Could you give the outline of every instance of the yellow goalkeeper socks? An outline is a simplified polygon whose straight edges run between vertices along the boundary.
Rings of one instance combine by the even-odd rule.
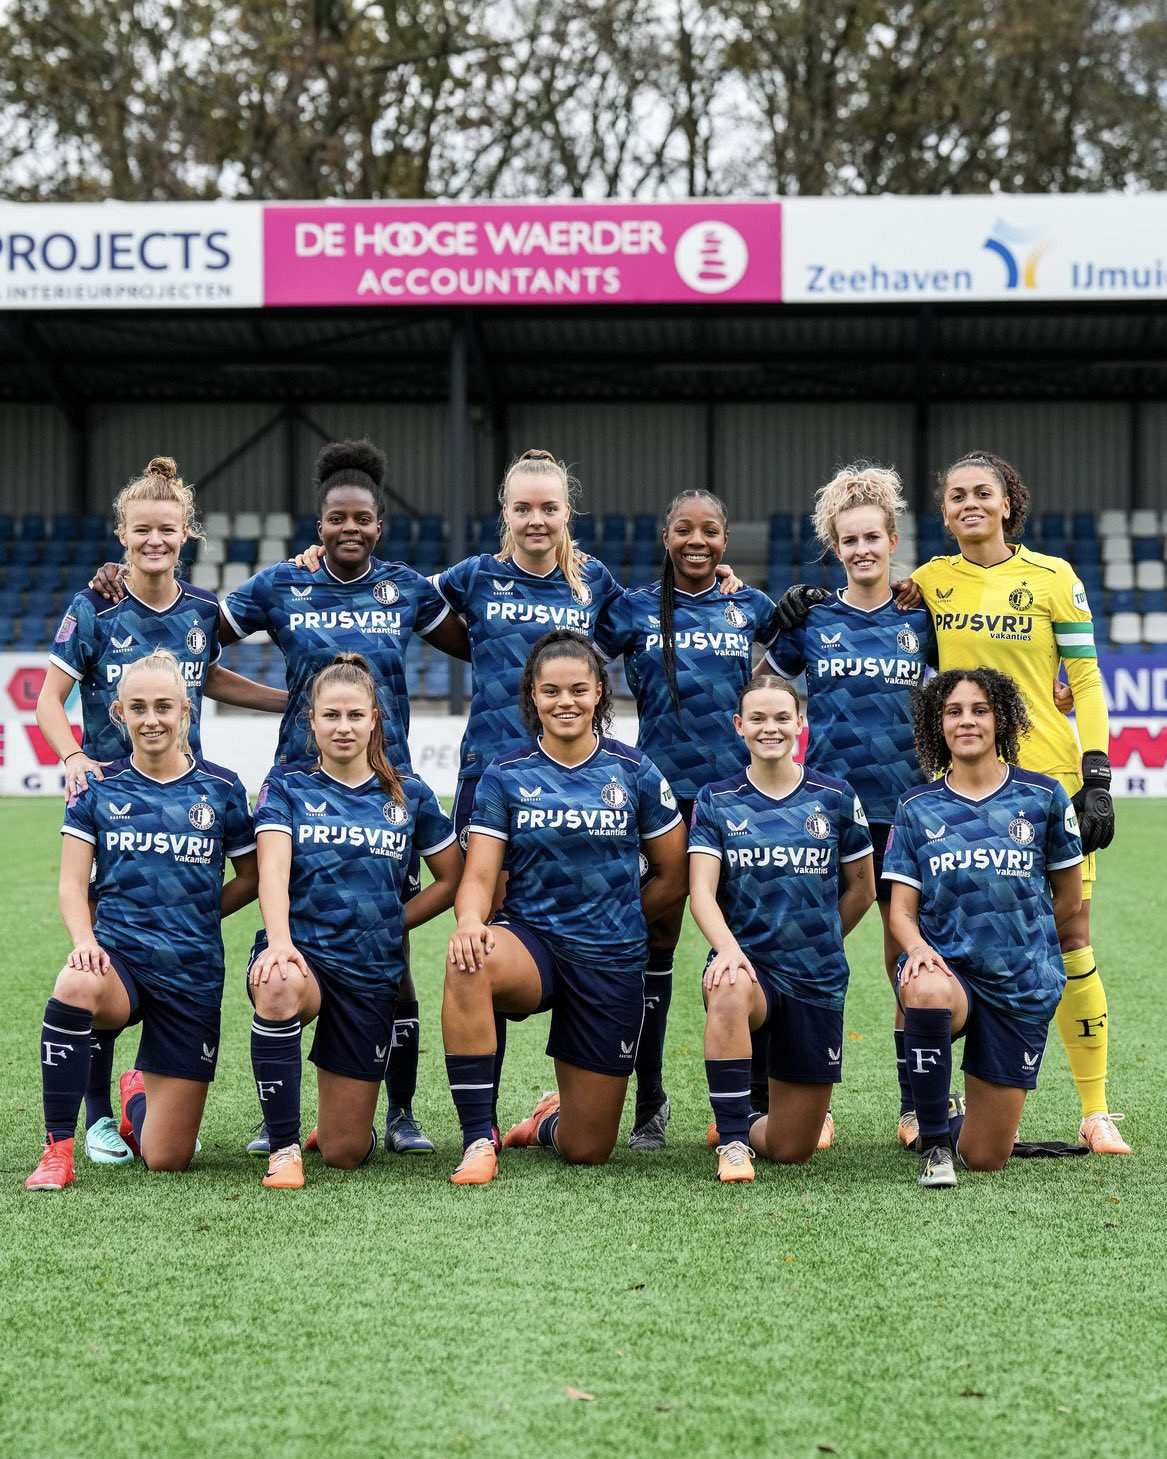
[[[1108,1049],[1108,1015],[1105,991],[1096,968],[1093,948],[1089,946],[1063,954],[1067,980],[1055,1017],[1067,1054],[1072,1075],[1081,1101],[1084,1118],[1107,1110],[1106,1087]]]

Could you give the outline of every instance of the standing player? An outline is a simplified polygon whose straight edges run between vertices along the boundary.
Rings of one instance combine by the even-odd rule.
[[[263,569],[227,597],[223,605],[225,643],[265,629],[285,656],[289,694],[277,751],[277,764],[293,764],[309,757],[308,700],[313,677],[341,652],[363,654],[377,686],[377,701],[389,764],[407,771],[411,766],[408,738],[409,716],[405,656],[412,633],[419,633],[442,651],[463,659],[470,655],[464,629],[426,578],[404,563],[381,561],[372,555],[383,528],[385,458],[370,441],[364,440],[334,442],[321,449],[316,462],[318,525],[324,549],[320,568],[285,561]],[[419,1011],[415,984],[407,963],[393,1024],[392,1052],[386,1082],[389,1103],[385,1132],[386,1146],[401,1154],[429,1154],[435,1148],[414,1117],[412,1106],[418,1080]],[[254,1154],[268,1152],[263,1132],[248,1147]],[[412,866],[406,897],[418,889],[419,867]]]
[[[37,704],[37,721],[49,745],[65,763],[67,795],[76,796],[104,777],[104,765],[126,755],[125,725],[110,714],[125,667],[160,646],[171,650],[179,661],[190,702],[189,741],[194,753],[202,753],[199,732],[203,695],[224,702],[278,713],[286,696],[224,669],[219,662],[218,604],[214,597],[177,577],[183,545],[192,538],[201,540],[192,488],[181,480],[171,457],[154,457],[141,477],[129,483],[113,501],[118,537],[126,549],[125,574],[116,603],[89,589],[78,594],[65,613],[51,648],[49,665]],[[96,1163],[117,1164],[132,1162],[132,1152],[118,1134],[110,1096],[116,1032],[101,1027],[93,1034],[89,1086],[86,1092],[86,1155]],[[79,748],[64,707],[75,687],[80,691],[83,733]]]
[[[1010,1156],[1027,1091],[1035,1087],[1050,1018],[1058,1005],[1065,978],[1057,936],[1080,908],[1082,852],[1075,813],[1065,789],[1053,778],[1017,768],[1019,741],[1031,728],[1023,698],[1011,679],[990,669],[944,671],[914,694],[918,756],[926,773],[944,776],[907,793],[900,802],[885,865],[893,886],[892,930],[904,952],[897,991],[905,1012],[904,1035],[909,1074],[920,1130],[921,1186],[944,1187],[956,1184],[948,1110],[953,1038],[964,1036],[965,1112],[956,1153],[968,1169],[1000,1169]]]
[[[767,655],[767,663],[790,678],[806,672],[808,734],[806,764],[842,776],[855,789],[870,821],[876,895],[882,921],[885,970],[894,987],[899,948],[889,930],[890,888],[880,880],[884,851],[900,795],[921,780],[914,747],[910,691],[922,681],[926,664],[936,661],[929,613],[920,607],[905,611],[893,598],[890,584],[891,560],[898,544],[897,517],[907,509],[897,472],[862,462],[842,468],[816,495],[814,519],[818,541],[838,557],[847,573],[847,586],[813,604],[800,624],[782,632]],[[914,1145],[917,1133],[903,1055],[902,1016],[897,1005],[894,1034],[900,1091],[899,1141]],[[829,1147],[834,1133],[833,1113],[828,1109],[819,1146]]]
[[[665,511],[665,554],[659,582],[616,599],[597,629],[597,643],[607,654],[624,656],[625,673],[639,712],[638,746],[663,773],[675,793],[683,825],[687,828],[699,788],[743,768],[747,755],[732,722],[739,694],[752,675],[752,645],[770,643],[776,631],[774,603],[758,590],[742,586],[728,599],[719,591],[717,573],[728,544],[728,514],[722,501],[708,492],[690,489],[676,496]],[[665,1032],[672,991],[673,960],[683,917],[683,900],[650,925],[644,1024],[636,1064],[636,1111],[628,1145],[634,1150],[663,1148],[670,1109],[662,1081]]]
[[[719,1143],[718,1179],[730,1183],[753,1181],[751,1150],[781,1163],[806,1163],[818,1145],[833,1085],[841,1078],[844,1003],[849,973],[842,942],[875,899],[871,845],[862,804],[848,783],[796,764],[791,757],[804,723],[794,687],[784,678],[762,674],[742,688],[733,722],[750,755],[748,768],[700,790],[689,837],[691,902],[694,918],[712,946],[703,981],[708,1005],[704,1057]],[[751,1116],[751,1032],[768,1034],[769,1113]]]
[[[1130,1154],[1109,1110],[1106,1092],[1108,1021],[1106,996],[1096,966],[1090,931],[1091,894],[1096,876],[1095,852],[1109,845],[1114,835],[1114,810],[1110,794],[1109,727],[1087,596],[1070,563],[1010,542],[1024,529],[1030,494],[1013,467],[990,452],[966,454],[941,474],[939,497],[944,522],[960,549],[954,556],[934,558],[911,575],[934,619],[941,669],[987,666],[1008,674],[1020,688],[1034,728],[1020,750],[1022,767],[1054,776],[1071,793],[1078,815],[1085,855],[1081,910],[1058,926],[1067,981],[1056,1019],[1083,1108],[1078,1141],[1097,1153]],[[1058,674],[1063,663],[1076,702],[1079,745],[1069,721],[1050,703],[1050,686]]]
[[[397,772],[387,760],[375,682],[363,657],[342,653],[312,681],[308,724],[319,752],[317,762],[273,767],[259,795],[256,811],[260,861],[260,901],[266,932],[258,937],[248,977],[255,1010],[251,1042],[253,1069],[272,1149],[264,1185],[295,1189],[304,1185],[300,1143],[301,1029],[318,1019],[310,1058],[317,1064],[319,1092],[318,1145],[326,1164],[350,1170],[366,1162],[377,1142],[370,1129],[392,1039],[399,985],[405,970],[404,934],[452,905],[463,861],[451,826],[428,786],[411,772]],[[406,898],[410,866],[421,855],[435,877],[431,885]]]
[[[491,1110],[497,1011],[521,1017],[551,1008],[548,1054],[555,1059],[558,1093],[544,1097],[530,1117],[508,1131],[502,1144],[552,1146],[570,1163],[603,1164],[613,1150],[643,1018],[647,924],[681,899],[684,892],[684,833],[669,784],[643,754],[603,735],[611,715],[611,692],[600,655],[583,637],[562,628],[539,638],[529,656],[520,687],[523,718],[534,740],[497,760],[480,779],[471,820],[467,866],[456,900],[457,930],[450,940],[443,1009],[443,1031],[451,1089],[463,1132],[464,1158],[450,1179],[457,1184],[485,1184],[497,1173]],[[509,873],[502,912],[491,916],[503,861]],[[655,876],[640,890],[641,847]]]
[[[105,766],[102,786],[69,799],[63,829],[60,911],[74,945],[46,1007],[41,1039],[46,1145],[39,1165],[25,1183],[29,1190],[59,1190],[74,1182],[74,1130],[88,1080],[93,1026],[115,1032],[135,1022],[143,1024],[136,1068],[122,1076],[122,1135],[154,1170],[184,1170],[193,1155],[208,1089],[216,1068],[224,971],[220,919],[255,899],[257,878],[254,836],[245,791],[234,774],[188,753],[191,705],[181,664],[164,648],[137,659],[119,676],[112,710],[130,734],[131,755]],[[236,876],[223,885],[225,857],[231,857]],[[91,872],[95,872],[96,925],[90,904]]]

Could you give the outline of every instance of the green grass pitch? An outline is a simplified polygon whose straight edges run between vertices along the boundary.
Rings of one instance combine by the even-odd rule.
[[[257,909],[238,914],[226,929],[229,969],[222,1056],[193,1172],[181,1177],[79,1165],[78,1185],[60,1196],[23,1192],[42,1137],[36,1040],[42,1007],[68,946],[55,910],[58,804],[2,802],[4,1019],[0,1025],[0,1296],[0,1454],[10,1459],[74,1456],[459,1456],[658,1455],[805,1456],[1144,1456],[1160,1451],[1167,1425],[1167,1326],[1163,935],[1167,803],[1120,804],[1118,842],[1105,856],[1094,936],[1111,1003],[1113,1104],[1127,1111],[1134,1158],[1015,1162],[999,1175],[963,1175],[955,1192],[917,1190],[915,1160],[896,1149],[890,994],[881,969],[874,911],[848,943],[852,973],[836,1147],[799,1170],[760,1166],[752,1188],[719,1188],[703,1138],[710,1113],[703,1078],[699,973],[704,948],[690,923],[679,951],[665,1072],[675,1111],[667,1152],[635,1155],[622,1146],[606,1169],[570,1170],[544,1151],[509,1152],[492,1187],[458,1191],[447,1182],[460,1146],[442,1063],[438,1016],[447,919],[414,937],[424,1047],[418,1107],[439,1154],[410,1161],[380,1153],[369,1170],[329,1173],[311,1156],[303,1193],[266,1192],[242,1148],[256,1111],[248,1059],[249,1012],[240,977]],[[1022,1130],[1031,1137],[1074,1138],[1077,1104],[1055,1031]],[[513,1030],[504,1087],[504,1120],[524,1116],[551,1076],[541,1019]],[[137,1044],[132,1033],[119,1046],[119,1071]],[[315,1081],[306,1073],[306,1128]]]

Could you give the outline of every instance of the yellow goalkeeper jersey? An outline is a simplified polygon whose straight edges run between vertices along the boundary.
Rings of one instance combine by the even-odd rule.
[[[1069,562],[1018,546],[1009,560],[986,568],[958,555],[933,558],[912,573],[934,622],[940,670],[981,666],[999,670],[1015,680],[1023,694],[1034,727],[1021,741],[1020,764],[1025,768],[1060,777],[1078,777],[1081,753],[1071,722],[1056,708],[1051,693],[1062,660],[1074,694],[1079,732],[1085,749],[1108,751],[1108,719],[1097,660],[1091,615],[1084,589]]]

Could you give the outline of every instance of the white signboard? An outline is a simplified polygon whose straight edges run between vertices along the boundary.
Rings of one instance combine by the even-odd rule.
[[[1167,297],[1167,196],[1077,195],[1056,196],[1002,195],[944,197],[796,198],[783,203],[783,301],[790,303],[849,303],[1080,300],[1122,300]]]
[[[0,310],[256,307],[263,306],[262,205],[247,203],[107,203],[87,204],[0,204]]]

